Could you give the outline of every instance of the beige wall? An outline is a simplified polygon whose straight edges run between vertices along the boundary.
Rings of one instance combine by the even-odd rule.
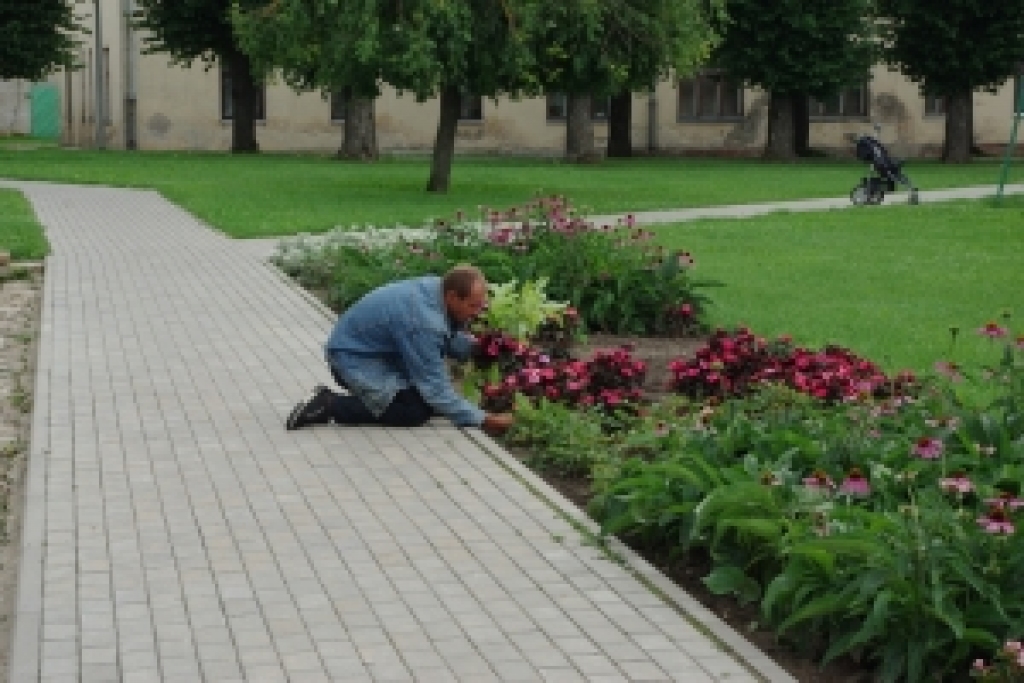
[[[231,142],[231,123],[220,119],[219,67],[205,69],[198,63],[189,68],[169,64],[167,55],[139,55],[140,36],[130,36],[122,16],[132,0],[103,0],[103,40],[109,52],[109,122],[105,129],[107,146],[116,148],[126,146],[126,103],[129,75],[133,73],[137,95],[137,140],[141,149],[227,150]],[[638,93],[633,100],[632,141],[636,150],[646,150],[652,138],[658,151],[682,153],[755,154],[765,145],[768,97],[754,88],[744,92],[744,115],[741,120],[725,122],[679,121],[677,82],[668,79],[658,84],[653,96]],[[846,135],[870,130],[872,122],[882,124],[881,139],[899,156],[911,156],[936,149],[943,139],[944,117],[924,115],[924,101],[914,83],[883,67],[876,67],[869,85],[869,119],[811,120],[811,146],[852,153]],[[565,122],[547,120],[544,98],[508,99],[483,101],[483,121],[460,123],[457,135],[457,151],[560,155],[564,149]],[[296,93],[280,81],[267,85],[267,118],[257,125],[256,137],[263,150],[334,152],[341,145],[342,124],[330,121],[328,102],[318,93]],[[421,102],[387,88],[376,104],[377,141],[383,152],[430,151],[435,133],[438,109],[436,100]],[[81,56],[82,70],[52,77],[64,96],[66,144],[88,146],[95,143],[93,34],[85,34]],[[979,93],[975,95],[975,130],[978,144],[1004,145],[1010,132],[1013,84],[1011,80],[995,94]],[[596,123],[595,146],[603,151],[607,136],[606,124]],[[85,25],[93,27],[92,2],[79,6]],[[649,124],[652,100],[655,122],[653,132]]]
[[[0,80],[0,135],[25,135],[30,132],[31,122],[31,102],[28,96],[31,88],[31,84],[23,80],[10,81]]]

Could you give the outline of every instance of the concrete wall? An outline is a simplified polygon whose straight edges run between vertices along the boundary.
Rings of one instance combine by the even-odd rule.
[[[167,55],[139,55],[140,37],[129,30],[123,16],[133,0],[103,0],[102,37],[107,56],[108,120],[102,131],[107,147],[125,147],[129,141],[131,102],[135,102],[137,146],[142,149],[226,150],[230,147],[231,123],[221,119],[219,67],[196,63],[190,68],[170,64]],[[764,147],[767,131],[768,97],[754,88],[744,92],[743,117],[734,121],[699,122],[680,120],[678,82],[666,79],[658,84],[653,95],[637,94],[633,102],[632,140],[635,150],[646,151],[652,141],[657,152],[755,155]],[[869,131],[874,122],[882,125],[881,139],[900,157],[935,152],[944,138],[944,117],[924,114],[924,100],[915,84],[887,68],[877,67],[869,84],[868,117],[847,119],[811,119],[811,146],[841,153],[851,153],[848,134]],[[564,149],[565,123],[547,119],[545,98],[505,99],[483,102],[483,121],[461,121],[457,135],[457,151],[561,155]],[[318,93],[296,93],[281,82],[267,84],[267,117],[257,125],[257,140],[263,150],[334,152],[340,147],[343,132],[341,122],[331,122],[328,101]],[[388,88],[376,103],[377,142],[383,152],[430,151],[437,126],[438,105],[436,100],[421,102]],[[95,33],[82,35],[81,70],[53,76],[51,80],[62,90],[64,141],[70,145],[93,146],[97,135],[94,112]],[[975,95],[975,130],[978,144],[996,146],[1007,141],[1011,124],[1013,84],[1011,80],[994,94]],[[605,123],[595,123],[595,147],[603,151],[607,134]],[[93,30],[92,2],[80,7],[83,23]],[[4,120],[3,91],[0,85],[0,127]]]
[[[0,80],[0,135],[28,135],[31,128],[31,102],[28,96],[32,85],[25,81],[10,81]]]

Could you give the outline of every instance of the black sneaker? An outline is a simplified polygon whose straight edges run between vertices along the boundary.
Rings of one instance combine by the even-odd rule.
[[[310,398],[297,404],[288,416],[285,426],[287,430],[295,430],[313,424],[323,424],[329,421],[329,408],[334,397],[333,392],[325,386],[319,384],[314,390]]]

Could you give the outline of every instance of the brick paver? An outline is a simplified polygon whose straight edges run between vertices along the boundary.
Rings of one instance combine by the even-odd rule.
[[[286,432],[282,420],[297,399],[328,374],[320,358],[330,320],[323,310],[268,265],[153,192],[6,182],[26,192],[44,225],[53,248],[47,267],[11,681],[155,682],[463,681],[792,681],[765,657],[626,549],[612,545],[627,564],[613,562],[572,527],[575,510],[477,430],[459,431],[442,419],[415,430],[328,427]],[[649,583],[670,597],[657,598]]]

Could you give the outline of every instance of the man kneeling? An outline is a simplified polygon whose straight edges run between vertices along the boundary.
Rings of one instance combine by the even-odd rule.
[[[427,276],[390,283],[368,293],[342,314],[326,342],[326,358],[334,379],[350,393],[341,395],[320,384],[308,399],[296,405],[287,418],[286,429],[293,430],[316,424],[377,424],[399,427],[421,426],[435,414],[445,416],[458,426],[478,426],[493,434],[504,432],[514,423],[511,413],[486,413],[456,393],[448,374],[445,358],[467,361],[475,339],[465,331],[465,325],[483,310],[487,303],[487,284],[482,272],[473,266],[456,266],[443,277]]]

